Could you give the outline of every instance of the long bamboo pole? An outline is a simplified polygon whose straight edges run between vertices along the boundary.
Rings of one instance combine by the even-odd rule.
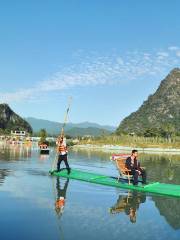
[[[66,110],[64,118],[64,122],[61,129],[60,136],[57,138],[61,137],[64,137],[64,129],[67,123],[68,115],[70,108],[71,103],[72,101],[72,97],[69,97],[67,110]],[[55,168],[55,166],[57,162],[58,158],[58,152],[56,152],[56,155],[52,163],[51,170],[52,172]]]

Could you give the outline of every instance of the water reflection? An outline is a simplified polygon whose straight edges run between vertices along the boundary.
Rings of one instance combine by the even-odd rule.
[[[0,185],[2,185],[4,183],[5,179],[10,173],[11,171],[7,169],[0,169]]]
[[[180,199],[172,198],[168,198],[153,196],[152,198],[155,203],[155,204],[158,209],[160,213],[160,215],[164,216],[169,225],[175,229],[180,229]]]
[[[170,156],[150,155],[143,155],[142,157],[144,164],[146,167],[148,173],[148,177],[149,181],[157,181],[165,183],[180,184],[180,158],[174,156]]]
[[[69,179],[66,179],[64,183],[63,180],[58,177],[56,179],[56,195],[55,206],[55,210],[59,218],[63,213],[66,201],[66,194],[69,182]]]
[[[141,162],[142,165],[146,168],[148,181],[157,181],[165,183],[178,184],[180,184],[180,155],[176,155],[164,154],[163,155],[157,154],[141,153],[140,151],[139,156],[139,158]],[[111,163],[109,160],[111,153],[107,153],[99,151],[80,149],[76,149],[74,152],[74,150],[70,153],[72,158],[76,158],[80,162],[86,163],[87,165],[90,163],[97,168],[97,164],[101,163],[101,167],[102,166],[106,165],[106,168],[116,169],[115,167],[115,163],[112,161]],[[131,152],[126,152],[127,154]],[[115,171],[114,174],[116,174]]]
[[[117,189],[100,185],[86,183],[79,181],[68,181],[68,179],[52,177],[48,176],[48,172],[51,166],[51,161],[54,159],[55,151],[51,153],[48,160],[40,160],[38,149],[32,150],[32,154],[30,159],[25,158],[26,154],[22,154],[23,150],[16,155],[18,160],[14,156],[10,162],[10,155],[5,148],[0,154],[0,169],[0,182],[4,182],[3,186],[0,183],[1,209],[1,219],[0,223],[1,229],[1,239],[11,240],[12,239],[36,239],[40,240],[59,239],[74,239],[75,237],[80,240],[85,239],[110,239],[114,240],[119,239],[145,239],[149,240],[154,239],[165,240],[163,239],[179,240],[180,232],[180,200],[174,198],[157,196],[150,194],[145,195],[137,192],[129,192],[127,196],[127,190]],[[180,155],[178,159],[161,156],[141,155],[140,159],[142,163],[152,175],[153,182],[156,178],[160,181],[169,181],[180,184]],[[92,153],[90,159],[88,154],[84,153],[79,155],[70,151],[70,160],[74,168],[89,169],[93,172],[97,172],[112,176],[117,176],[117,171],[113,163],[109,161],[109,154],[103,155]],[[118,214],[111,215],[107,211],[107,207],[113,205],[110,212]],[[116,191],[118,192],[113,203],[112,200]],[[119,226],[122,226],[117,228],[117,219]],[[11,231],[8,230],[11,225]]]
[[[113,207],[110,208],[110,212],[111,214],[120,213],[124,213],[129,216],[129,220],[133,223],[136,223],[137,217],[137,212],[139,208],[141,203],[145,203],[146,199],[146,195],[135,191],[129,192],[131,191],[129,191],[127,196],[119,195],[119,197],[116,203]]]
[[[40,154],[39,157],[40,162],[41,161],[45,161],[49,159],[49,155],[45,154]]]
[[[31,146],[15,145],[2,145],[0,148],[0,160],[19,160],[21,158],[31,158],[32,150]]]
[[[85,158],[89,160],[93,160],[91,159],[97,160],[97,158],[102,162],[107,162],[107,160],[109,160],[111,154],[109,153],[104,152],[93,149],[94,150],[90,149],[79,149],[73,148],[73,151],[71,151],[72,156],[76,158],[83,159]]]

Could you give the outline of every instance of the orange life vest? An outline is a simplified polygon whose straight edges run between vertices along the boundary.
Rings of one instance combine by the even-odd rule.
[[[55,204],[56,208],[60,208],[65,205],[65,199],[58,199]]]
[[[63,145],[59,145],[58,148],[59,153],[63,152],[67,152],[67,147],[66,146],[62,144]]]

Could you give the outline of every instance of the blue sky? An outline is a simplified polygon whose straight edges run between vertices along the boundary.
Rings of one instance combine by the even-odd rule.
[[[0,102],[7,102],[19,114],[24,117],[32,116],[33,117],[63,122],[68,97],[72,95],[73,99],[69,121],[74,122],[90,121],[102,124],[118,125],[122,119],[138,108],[148,96],[155,91],[164,77],[175,67],[180,67],[180,19],[179,14],[180,2],[175,0],[160,1],[128,0],[94,0],[88,1],[80,0],[23,1],[15,0],[1,2],[0,12]]]

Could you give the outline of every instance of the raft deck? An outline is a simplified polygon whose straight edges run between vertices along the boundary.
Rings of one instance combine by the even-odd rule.
[[[148,185],[142,185],[140,182],[139,185],[135,186],[131,184],[130,185],[126,182],[118,181],[117,178],[109,176],[92,173],[78,170],[74,169],[72,169],[70,174],[68,176],[67,170],[63,170],[59,172],[55,171],[50,171],[49,173],[53,176],[64,177],[66,178],[79,180],[91,183],[99,184],[114,187],[139,191],[144,192],[163,195],[171,196],[180,198],[180,185],[168,184],[156,182],[147,184]]]

